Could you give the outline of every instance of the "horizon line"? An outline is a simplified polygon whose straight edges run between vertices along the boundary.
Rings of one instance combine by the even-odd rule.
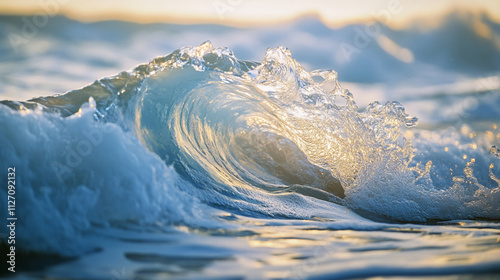
[[[256,20],[243,19],[237,20],[231,19],[217,20],[210,16],[200,17],[190,16],[192,17],[171,15],[166,16],[154,15],[133,15],[124,11],[120,12],[95,14],[91,16],[84,13],[77,13],[64,10],[51,14],[44,11],[45,15],[52,17],[59,16],[83,23],[93,23],[111,21],[118,21],[142,24],[160,24],[201,25],[208,24],[225,26],[239,28],[262,27],[285,24],[303,19],[312,18],[316,19],[328,28],[337,28],[355,24],[360,24],[372,22],[382,22],[370,15],[354,17],[342,20],[329,20],[317,11],[305,11],[292,15]],[[500,24],[500,18],[493,15],[490,10],[480,7],[472,10],[465,7],[456,6],[449,9],[428,14],[413,14],[403,19],[390,20],[390,22],[384,22],[384,25],[395,28],[399,28],[418,23],[424,26],[433,26],[447,17],[453,14],[470,15],[484,15],[493,22]],[[9,9],[0,11],[0,16],[34,16],[42,14],[40,9]]]

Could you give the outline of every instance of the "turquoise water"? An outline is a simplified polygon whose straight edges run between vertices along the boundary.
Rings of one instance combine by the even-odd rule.
[[[84,24],[60,18],[66,28],[48,25],[29,45],[21,46],[17,53],[4,42],[2,97],[0,108],[0,167],[16,166],[18,279],[364,279],[368,278],[497,279],[500,272],[500,199],[498,146],[500,142],[498,63],[498,46],[468,30],[466,19],[451,15],[442,29],[420,35],[416,30],[396,31],[384,28],[384,35],[412,53],[414,61],[402,61],[374,42],[349,59],[333,55],[327,46],[349,41],[349,33],[356,25],[333,31],[310,19],[268,29],[240,29],[212,26],[141,25],[112,22]],[[470,51],[464,59],[460,47],[442,53],[442,57],[454,53],[455,62],[430,60],[423,54],[436,37],[451,28],[477,39],[477,51]],[[3,18],[3,33],[13,32],[17,17]],[[299,30],[314,37],[318,44],[292,39]],[[189,41],[208,35],[212,41],[189,47]],[[149,60],[158,49],[173,51]],[[287,47],[263,48],[278,41]],[[224,40],[229,48],[213,46]],[[492,32],[497,32],[498,24],[490,23]],[[6,199],[1,200],[0,207],[7,210]],[[273,34],[285,34],[280,38],[267,38]],[[402,35],[412,34],[414,42]],[[256,35],[252,41],[245,34]]]

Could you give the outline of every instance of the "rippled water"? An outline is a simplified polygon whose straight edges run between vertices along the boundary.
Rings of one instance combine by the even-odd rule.
[[[19,265],[21,278],[149,279],[344,279],[377,277],[496,278],[500,272],[500,161],[497,150],[500,134],[498,116],[492,113],[481,119],[480,112],[465,120],[450,113],[443,120],[424,116],[424,127],[397,101],[382,103],[373,100],[357,106],[357,96],[344,87],[333,70],[306,70],[289,49],[282,47],[268,49],[260,62],[241,60],[228,48],[217,48],[206,42],[196,47],[184,47],[127,71],[101,79],[80,89],[25,101],[1,101],[0,124],[1,167],[16,166],[17,177]],[[451,108],[446,103],[454,94],[439,95],[432,91],[426,95],[399,94],[413,111],[422,112],[436,108],[440,111]],[[492,89],[487,97],[475,98],[478,112],[498,99],[498,89]],[[449,126],[450,119],[461,124]],[[0,207],[6,208],[5,198]]]

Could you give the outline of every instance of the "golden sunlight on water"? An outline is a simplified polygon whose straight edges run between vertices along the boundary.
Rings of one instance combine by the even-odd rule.
[[[318,17],[326,24],[332,27],[354,22],[377,20],[393,26],[408,24],[414,16],[428,16],[428,25],[437,23],[437,16],[458,8],[470,11],[487,11],[493,19],[500,21],[500,2],[492,0],[478,0],[473,2],[464,0],[429,1],[387,0],[365,1],[361,3],[344,0],[332,2],[327,0],[313,1],[268,1],[223,0],[201,1],[194,0],[180,1],[162,1],[156,0],[146,1],[134,0],[125,2],[116,0],[107,1],[87,0],[51,0],[47,1],[27,0],[23,1],[5,0],[0,2],[0,13],[9,14],[34,14],[47,13],[51,15],[58,13],[82,21],[121,20],[145,23],[156,22],[170,22],[186,24],[201,23],[211,23],[227,25],[244,26],[264,25],[281,22],[285,22],[301,16],[314,15]],[[488,30],[477,24],[476,29],[480,30],[482,35],[487,36]],[[429,13],[428,5],[432,5],[432,12]]]

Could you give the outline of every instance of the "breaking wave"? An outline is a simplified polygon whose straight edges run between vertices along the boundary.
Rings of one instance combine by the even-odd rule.
[[[194,227],[211,227],[231,226],[215,218],[220,210],[245,216],[299,219],[364,219],[350,211],[371,219],[406,222],[479,218],[500,219],[499,159],[489,152],[499,131],[496,126],[477,133],[465,125],[460,130],[428,131],[416,129],[417,119],[405,113],[404,107],[397,102],[379,103],[375,101],[362,111],[357,107],[352,94],[341,86],[334,70],[306,71],[284,47],[269,49],[261,63],[238,60],[228,48],[216,48],[207,42],[197,47],[186,47],[118,75],[101,79],[90,85],[64,94],[34,99],[26,102],[2,101],[5,106],[0,106],[0,154],[2,170],[14,165],[19,175],[18,197],[29,207],[19,208],[20,224],[19,238],[27,249],[36,250],[65,246],[64,252],[79,251],[73,237],[97,227],[147,225],[186,225]]]

